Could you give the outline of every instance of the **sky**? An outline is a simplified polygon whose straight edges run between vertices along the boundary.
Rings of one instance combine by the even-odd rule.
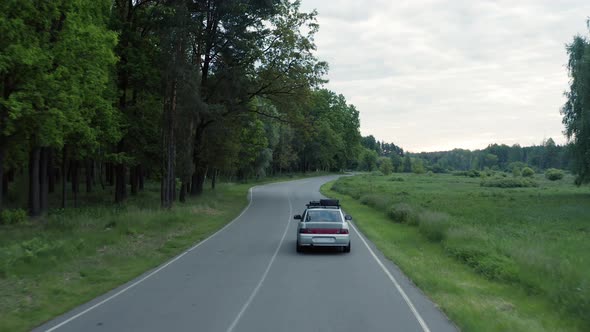
[[[560,145],[566,142],[560,109],[566,100],[563,94],[568,85],[566,44],[577,34],[588,36],[586,21],[590,13],[590,0],[450,0],[446,1],[426,0],[302,0],[301,10],[308,12],[317,8],[320,29],[315,38],[318,58],[328,62],[330,66],[326,88],[345,96],[348,102],[355,105],[360,113],[361,135],[374,135],[378,140],[394,143],[409,152],[450,150],[454,148],[481,149],[492,143],[527,146],[538,144],[551,137]]]

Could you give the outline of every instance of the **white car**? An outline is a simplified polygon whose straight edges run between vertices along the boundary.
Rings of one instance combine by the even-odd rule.
[[[341,247],[344,252],[348,253],[351,249],[351,245],[348,220],[353,220],[350,216],[342,213],[338,200],[328,199],[323,199],[318,201],[311,201],[302,215],[295,215],[294,218],[300,220],[298,225],[296,249],[299,253],[306,247]]]

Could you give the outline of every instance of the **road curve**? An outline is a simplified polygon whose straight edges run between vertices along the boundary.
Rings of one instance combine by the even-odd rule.
[[[250,203],[241,215],[219,232],[160,267],[148,272],[134,280],[33,330],[36,331],[203,331],[322,331],[457,331],[455,327],[399,270],[354,230],[351,235],[352,249],[350,254],[341,253],[336,250],[316,250],[301,254],[295,252],[296,224],[291,215],[303,212],[306,201],[322,198],[318,187],[336,177],[327,176],[259,186],[252,189]]]

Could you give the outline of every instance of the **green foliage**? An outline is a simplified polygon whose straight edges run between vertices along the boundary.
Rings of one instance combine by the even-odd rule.
[[[408,155],[407,154],[404,158],[403,165],[403,172],[408,173],[412,171],[412,160],[410,156]]]
[[[410,205],[406,203],[397,203],[390,206],[387,212],[389,216],[394,222],[403,223],[410,223],[415,222],[416,213],[414,208]]]
[[[522,176],[525,177],[533,177],[535,173],[533,169],[529,167],[526,167],[522,169]]]
[[[367,205],[376,208],[381,209],[385,209],[390,204],[390,200],[386,197],[380,194],[364,194],[359,198],[359,202],[361,202],[361,204]]]
[[[545,178],[549,180],[554,181],[560,180],[564,177],[564,173],[562,170],[556,169],[551,168],[551,169],[546,170],[545,174]]]
[[[412,162],[412,172],[416,174],[424,174],[426,171],[422,159],[414,159]]]
[[[519,178],[500,178],[494,177],[496,178],[490,178],[482,180],[480,184],[483,187],[489,187],[508,188],[531,187],[537,187],[538,183],[531,179]]]
[[[576,35],[571,43],[565,46],[569,57],[567,68],[570,79],[569,84],[569,89],[565,93],[567,100],[561,110],[563,117],[563,123],[566,129],[565,132],[570,142],[570,148],[574,161],[573,169],[577,175],[576,183],[579,185],[590,182],[590,88],[590,61],[588,61],[588,54],[590,54],[590,43],[586,37]]]
[[[10,225],[22,223],[26,222],[28,220],[28,216],[26,211],[22,209],[16,209],[12,210],[6,209],[4,209],[0,211],[0,225]]]
[[[380,164],[381,163],[379,168],[381,172],[385,175],[389,175],[391,174],[393,170],[393,166],[391,160],[388,158],[383,158],[381,159],[380,160]]]
[[[450,218],[448,214],[440,212],[424,211],[418,215],[418,223],[419,231],[430,241],[435,242],[439,242],[443,241],[446,237],[446,233],[450,226]]]
[[[360,156],[359,170],[366,171],[372,171],[376,169],[377,168],[378,154],[373,150],[371,150],[364,148]]]
[[[512,173],[514,177],[518,177],[522,176],[522,170],[519,168],[516,167],[512,168]]]
[[[396,176],[392,177],[388,180],[390,181],[394,181],[401,182],[405,181],[403,177],[394,177]]]
[[[476,170],[470,170],[468,171],[456,171],[452,173],[452,175],[457,176],[464,176],[472,178],[482,177],[482,173]]]

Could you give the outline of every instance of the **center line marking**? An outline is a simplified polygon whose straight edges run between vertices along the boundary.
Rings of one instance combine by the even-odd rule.
[[[274,262],[283,243],[290,226],[292,213],[292,205],[291,200],[289,194],[287,194],[289,205],[289,215],[288,222],[286,226],[283,234],[279,244],[276,249],[269,263],[259,282],[242,308],[230,326],[227,330],[227,332],[232,332],[243,315],[259,291],[269,272],[271,267]]]

